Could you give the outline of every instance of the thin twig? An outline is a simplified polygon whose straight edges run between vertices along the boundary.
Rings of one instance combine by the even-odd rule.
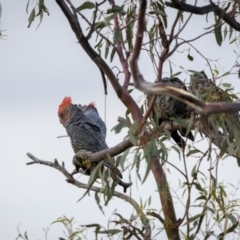
[[[152,216],[156,218],[163,224],[164,224],[164,219],[158,214],[152,211],[151,212],[149,211],[148,210],[147,215],[148,215]]]
[[[96,3],[95,9],[93,13],[93,21],[90,28],[89,32],[86,37],[88,39],[90,39],[92,35],[92,34],[94,31],[96,19],[98,8],[99,4]]]
[[[170,57],[177,49],[178,47],[186,43],[189,43],[198,39],[205,35],[213,32],[215,30],[211,30],[209,31],[204,33],[194,38],[189,40],[185,40],[180,43],[176,44],[174,48],[167,54],[166,59]]]
[[[123,53],[123,47],[124,45],[121,37],[122,35],[119,24],[118,15],[116,15],[114,19],[114,31],[118,31],[118,34],[115,34],[118,36],[117,43],[116,51],[118,55],[120,62],[122,66],[125,78],[124,81],[123,85],[123,89],[127,90],[128,88],[131,76],[131,74],[129,70],[128,62]],[[110,2],[112,6],[115,6],[115,4],[114,0],[110,1]]]
[[[240,26],[239,22],[237,22],[235,18],[229,14],[225,12],[226,11],[222,9],[212,2],[208,5],[207,5],[200,7],[194,6],[183,2],[178,0],[173,0],[170,2],[165,1],[165,5],[176,9],[195,14],[202,15],[209,14],[207,13],[213,12],[220,18],[221,18],[234,29],[238,31],[240,31]]]
[[[177,15],[173,24],[171,30],[169,38],[169,42],[171,43],[174,38],[174,36],[173,38],[175,28],[178,21],[181,15],[181,11],[179,11],[178,10]]]
[[[95,29],[95,32],[102,38],[107,41],[107,43],[113,47],[114,47],[114,44],[103,34],[99,31],[100,30]],[[92,27],[92,25],[90,21],[80,12],[78,10],[77,14],[78,12],[78,15],[82,17],[88,24],[88,25]]]
[[[191,13],[187,20],[186,20],[181,28],[178,32],[179,33],[177,33],[172,37],[173,39],[178,38],[179,34],[183,31],[187,24],[190,20],[193,14]],[[196,6],[197,0],[195,0],[195,2],[194,6]]]

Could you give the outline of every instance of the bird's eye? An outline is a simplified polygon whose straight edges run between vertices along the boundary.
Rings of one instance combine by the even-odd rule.
[[[63,112],[62,114],[61,112],[60,117],[63,118],[65,114]]]

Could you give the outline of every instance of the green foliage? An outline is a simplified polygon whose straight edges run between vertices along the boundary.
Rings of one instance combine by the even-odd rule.
[[[87,1],[89,2],[84,2],[83,4],[76,8],[77,11],[81,11],[85,9],[91,9],[95,8],[95,4],[91,2]]]
[[[117,13],[124,14],[125,14],[124,7],[124,5],[121,6],[115,5],[113,6],[112,7],[112,8],[107,10],[107,14]]]
[[[65,216],[63,216],[52,222],[51,225],[56,224],[62,224],[65,230],[64,233],[65,237],[69,240],[78,240],[85,239],[84,234],[83,234],[86,229],[84,226],[75,227],[76,222],[75,221],[73,217],[72,218],[68,218]]]
[[[221,46],[223,40],[222,33],[222,24],[220,20],[222,19],[217,19],[216,17],[216,21],[215,25],[214,30],[216,41],[219,46]]]
[[[14,240],[29,240],[28,235],[26,230],[23,234],[22,234],[20,230],[19,225],[17,228],[18,235],[16,239]]]
[[[197,182],[196,187],[199,193],[199,197],[196,198],[195,203],[197,200],[198,204],[193,206],[202,209],[201,213],[194,216],[189,219],[190,222],[194,222],[194,226],[198,226],[202,224],[203,220],[207,217],[208,218],[212,218],[216,221],[216,225],[219,229],[219,233],[217,235],[219,239],[223,235],[234,231],[237,226],[239,226],[237,206],[240,204],[235,201],[231,201],[225,190],[225,188],[221,183],[217,186],[213,186],[209,188],[205,186],[202,186]],[[193,228],[190,229],[193,230]]]
[[[194,59],[189,53],[187,56],[190,61],[193,61]]]
[[[95,239],[108,239],[112,239],[112,236],[116,235],[125,239],[143,239],[144,228],[138,228],[137,225],[139,224],[138,219],[140,217],[132,215],[129,219],[125,218],[119,213],[113,213],[114,220],[110,221],[111,225],[115,224],[114,225],[115,227],[108,229],[97,223],[87,224],[77,224],[74,217],[69,218],[65,216],[60,217],[51,223],[47,230],[43,229],[45,233],[45,239],[48,240],[48,235],[53,225],[58,224],[62,225],[63,229],[62,233],[59,233],[59,240],[77,240],[90,239],[86,235],[87,230],[93,230],[95,233]],[[28,236],[27,231],[22,234],[18,226],[17,230],[18,234],[16,240],[32,240]]]
[[[39,17],[40,21],[38,27],[37,25],[37,29],[40,25],[43,19],[44,14],[50,15],[50,14],[46,6],[45,7],[45,3],[44,0],[36,0],[36,4],[32,9],[28,19],[29,25],[28,23],[28,28],[30,27],[32,23],[35,19],[35,17]],[[30,0],[28,0],[27,6],[26,8],[27,14],[29,9]]]

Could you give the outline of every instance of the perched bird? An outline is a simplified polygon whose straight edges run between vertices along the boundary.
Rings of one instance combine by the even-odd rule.
[[[190,76],[190,80],[191,80],[189,87],[189,91],[197,97],[202,100],[206,102],[230,102],[237,101],[235,100],[239,98],[234,94],[229,93],[229,89],[225,90],[224,90],[217,86],[216,85],[212,80],[208,79],[208,78],[204,71],[200,71],[202,72],[195,73]],[[231,126],[227,126],[227,125],[232,124],[236,127],[239,132],[240,130],[239,112],[237,112],[233,114],[221,114],[213,115],[220,119],[220,117],[222,121],[226,123],[226,127],[228,128]],[[231,132],[229,128],[229,135],[230,133]],[[227,119],[229,122],[231,123],[227,123]]]
[[[102,132],[98,122],[100,117],[95,109],[92,109],[92,105],[88,106],[85,111],[80,107],[78,105],[72,104],[72,101],[70,97],[65,97],[61,103],[58,110],[58,115],[60,119],[60,123],[65,127],[68,134],[71,140],[72,147],[75,153],[81,150],[89,151],[90,152],[95,153],[108,148],[108,147],[105,141],[106,129],[104,131],[105,124],[103,123],[104,126]],[[118,179],[123,177],[119,169],[111,162],[106,158],[103,165],[111,170],[113,180],[117,181],[119,185],[123,186],[125,193],[126,189],[133,183],[126,183]],[[78,165],[75,164],[77,173],[79,168],[83,169],[87,175],[90,175],[92,171],[98,164],[94,162],[85,161],[79,158]]]
[[[231,102],[236,101],[237,97],[235,94],[231,94],[228,89],[224,90],[219,87],[211,80],[207,76],[204,71],[200,71],[202,72],[197,72],[191,75],[190,76],[190,80],[189,91],[197,97],[202,100],[206,102]],[[230,113],[218,114],[212,115],[208,117],[208,121],[212,124],[213,130],[214,128],[218,131],[222,131],[228,139],[226,142],[233,142],[234,138],[235,140],[239,139],[240,125],[239,112],[235,112],[237,113],[229,114]],[[238,159],[238,163],[240,167],[240,159]]]
[[[226,91],[225,91],[216,85],[212,80],[208,79],[208,78],[204,71],[200,71],[202,72],[197,72],[191,75],[190,74],[190,78],[189,91],[200,99],[207,102],[220,102],[224,101],[231,102],[233,101],[233,97],[237,98],[236,97],[235,95],[231,95]]]
[[[154,119],[157,115],[158,124],[160,125],[163,121],[171,121],[168,119],[172,118],[185,119],[190,118],[191,113],[191,109],[184,103],[171,97],[163,95],[158,95],[156,99],[155,104],[153,108],[153,115]],[[184,83],[179,79],[175,77],[173,78],[164,78],[162,79],[162,83],[168,84],[175,87],[180,88],[186,91],[187,91],[187,89]],[[184,139],[180,136],[177,130],[171,132],[171,136],[176,143],[183,149],[185,149],[186,145],[186,143]],[[179,131],[182,136],[186,137],[191,140],[194,141],[194,137],[190,130],[188,134],[186,128],[183,128],[179,130]],[[147,95],[147,100],[149,106],[150,102],[152,96],[151,95]]]

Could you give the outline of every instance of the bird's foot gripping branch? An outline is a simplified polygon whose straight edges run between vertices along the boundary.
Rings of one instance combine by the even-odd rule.
[[[90,176],[90,178],[95,180],[98,178],[100,178],[107,181],[106,177],[108,178],[109,174],[111,177],[115,186],[117,184],[123,187],[124,193],[126,193],[128,187],[129,188],[132,184],[132,182],[127,183],[121,180],[122,179],[122,175],[120,171],[116,166],[112,158],[108,161],[104,160],[97,162],[94,161],[83,156],[91,156],[91,152],[81,151],[79,153],[73,157],[73,163],[75,167],[74,171],[72,172],[72,176],[80,172],[86,175]],[[104,170],[104,166],[108,166],[106,170]],[[108,168],[110,170],[110,174],[108,173]],[[79,170],[81,169],[82,171]]]

